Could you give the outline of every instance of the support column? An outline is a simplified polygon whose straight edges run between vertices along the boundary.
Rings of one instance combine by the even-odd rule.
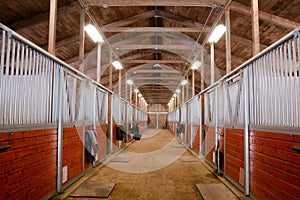
[[[196,96],[195,95],[195,70],[192,70],[192,97]]]
[[[230,22],[230,10],[228,7],[225,12],[225,17],[226,33],[226,74],[228,74],[231,70],[231,32],[230,25],[231,27]]]
[[[130,98],[129,101],[131,105],[132,103],[132,85],[130,85],[130,89],[129,98]]]
[[[204,51],[202,48],[201,59],[201,67],[200,65],[201,69],[201,91],[203,91],[205,86],[204,74],[205,70],[204,57]]]
[[[109,66],[109,89],[112,90],[113,89],[112,86],[112,73],[113,69],[112,62],[112,52],[110,52],[110,56],[109,61],[110,65]]]
[[[184,85],[182,85],[182,100],[181,104],[183,105],[185,101],[184,89]]]
[[[56,30],[57,12],[57,0],[50,0],[50,8],[49,25],[49,29],[48,46],[48,52],[51,54],[55,55],[56,47]]]
[[[253,56],[254,56],[260,52],[260,45],[259,28],[259,21],[258,4],[258,0],[251,0],[252,22],[252,40],[253,52]]]
[[[119,83],[119,93],[118,91],[120,98],[121,96],[121,87],[122,83],[121,85],[122,81],[122,72],[120,68],[119,70],[119,81],[118,79]]]
[[[250,160],[249,149],[250,151],[249,142],[249,135],[250,115],[250,111],[249,104],[250,106],[249,99],[249,68],[245,68],[247,69],[244,69],[244,100],[245,118],[244,137],[244,165],[245,189],[245,195],[249,196],[250,194]]]
[[[214,62],[214,43],[210,43],[210,47],[211,61],[211,81],[210,85],[212,85],[215,81],[215,77]]]
[[[101,79],[101,55],[102,43],[98,43],[97,48],[97,83],[101,84],[100,83]]]
[[[85,38],[85,34],[84,30],[85,22],[85,10],[83,9],[81,9],[80,16],[80,28],[79,45],[79,70],[80,72],[84,72],[84,50],[85,42],[84,44]]]

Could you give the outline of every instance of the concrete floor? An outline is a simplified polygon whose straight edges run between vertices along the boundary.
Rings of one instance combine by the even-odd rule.
[[[68,197],[68,194],[72,193],[82,181],[91,181],[110,182],[117,183],[108,199],[115,200],[126,199],[135,200],[164,200],[203,199],[195,184],[199,184],[204,183],[208,184],[213,183],[222,183],[207,166],[203,160],[197,158],[188,150],[181,145],[168,130],[162,130],[158,131],[153,129],[143,133],[143,138],[139,141],[135,141],[126,148],[112,157],[107,159],[106,163],[94,169],[79,181],[66,190],[64,194],[56,197],[56,199],[66,199],[70,200],[89,199],[87,198],[76,198]]]

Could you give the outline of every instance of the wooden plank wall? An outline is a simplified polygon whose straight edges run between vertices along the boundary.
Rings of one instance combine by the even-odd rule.
[[[214,153],[216,149],[215,148],[215,129],[214,127],[206,126],[205,143],[205,151],[206,159],[209,163],[214,165],[215,166],[216,166],[213,161],[213,153]]]
[[[250,131],[250,136],[250,187],[253,194],[260,199],[299,199],[300,195],[300,153],[292,150],[292,136],[288,134],[282,134],[258,131]],[[295,138],[295,145],[300,146],[300,135]]]
[[[57,141],[57,129],[47,130],[25,131],[19,132],[1,133],[0,136],[1,145],[12,145],[10,149],[0,152],[0,183],[1,187],[0,194],[0,199],[16,199],[20,198],[25,199],[41,199],[48,194],[55,190],[56,180]]]
[[[47,130],[36,130],[16,132],[2,133],[0,135],[0,146],[11,145],[11,148],[0,152],[0,200],[13,199],[42,199],[56,190],[57,158],[57,129],[49,129]],[[64,185],[69,183],[74,178],[81,174],[83,170],[82,161],[83,156],[82,127],[73,127],[69,128],[64,128],[63,147],[63,165],[68,167],[67,181]],[[105,134],[106,125],[100,125],[102,126],[97,126],[99,154],[98,159],[101,160],[106,155],[105,142],[106,139]],[[92,165],[85,160],[85,169],[90,167]]]
[[[225,146],[226,150],[225,154],[226,158],[226,164],[225,162],[226,167],[225,172],[226,172],[226,176],[228,176],[237,183],[241,185],[242,187],[244,184],[244,130],[241,130],[228,128],[226,129],[225,140]]]

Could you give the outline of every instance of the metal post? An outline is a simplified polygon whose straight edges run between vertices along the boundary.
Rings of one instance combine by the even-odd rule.
[[[200,142],[199,147],[199,155],[203,155],[203,151],[202,142],[203,133],[202,130],[203,132],[202,117],[202,95],[199,96],[200,106],[199,105],[200,109],[200,118],[199,123],[200,127],[198,128],[200,128],[199,139],[199,144]]]
[[[99,83],[100,85],[101,79],[101,53],[102,43],[98,43],[97,48],[97,83]]]
[[[58,93],[58,116],[57,121],[58,127],[57,144],[58,142],[57,151],[57,191],[58,193],[62,193],[63,192],[62,187],[62,163],[63,157],[62,159],[63,153],[63,134],[62,119],[62,115],[63,97],[63,69],[61,65],[59,68]]]
[[[249,196],[250,194],[250,171],[249,152],[249,126],[250,122],[249,113],[249,68],[245,68],[247,69],[244,69],[244,99],[245,119],[244,138],[244,165],[245,171],[244,169],[245,177],[245,195]]]
[[[218,126],[218,119],[219,111],[218,109],[219,105],[218,96],[220,84],[218,84],[215,89],[216,90],[215,93],[215,134],[216,140],[215,138],[216,144],[215,142],[217,157],[217,173],[220,174],[220,157],[219,144],[220,146],[219,142],[220,142]]]

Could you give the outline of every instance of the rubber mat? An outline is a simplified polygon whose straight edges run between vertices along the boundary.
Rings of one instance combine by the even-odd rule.
[[[94,198],[108,198],[112,191],[115,186],[115,183],[99,182],[86,182],[82,184],[78,187],[78,188],[74,193],[69,196],[72,197],[77,197]]]
[[[220,183],[213,183],[211,184],[196,184],[196,186],[202,196],[203,199],[206,200],[225,200],[223,199],[230,200],[238,200],[237,196],[233,193],[232,193],[230,189],[225,186],[224,184]]]
[[[182,156],[181,158],[180,156],[180,161],[185,162],[197,162],[200,160],[193,156]]]

